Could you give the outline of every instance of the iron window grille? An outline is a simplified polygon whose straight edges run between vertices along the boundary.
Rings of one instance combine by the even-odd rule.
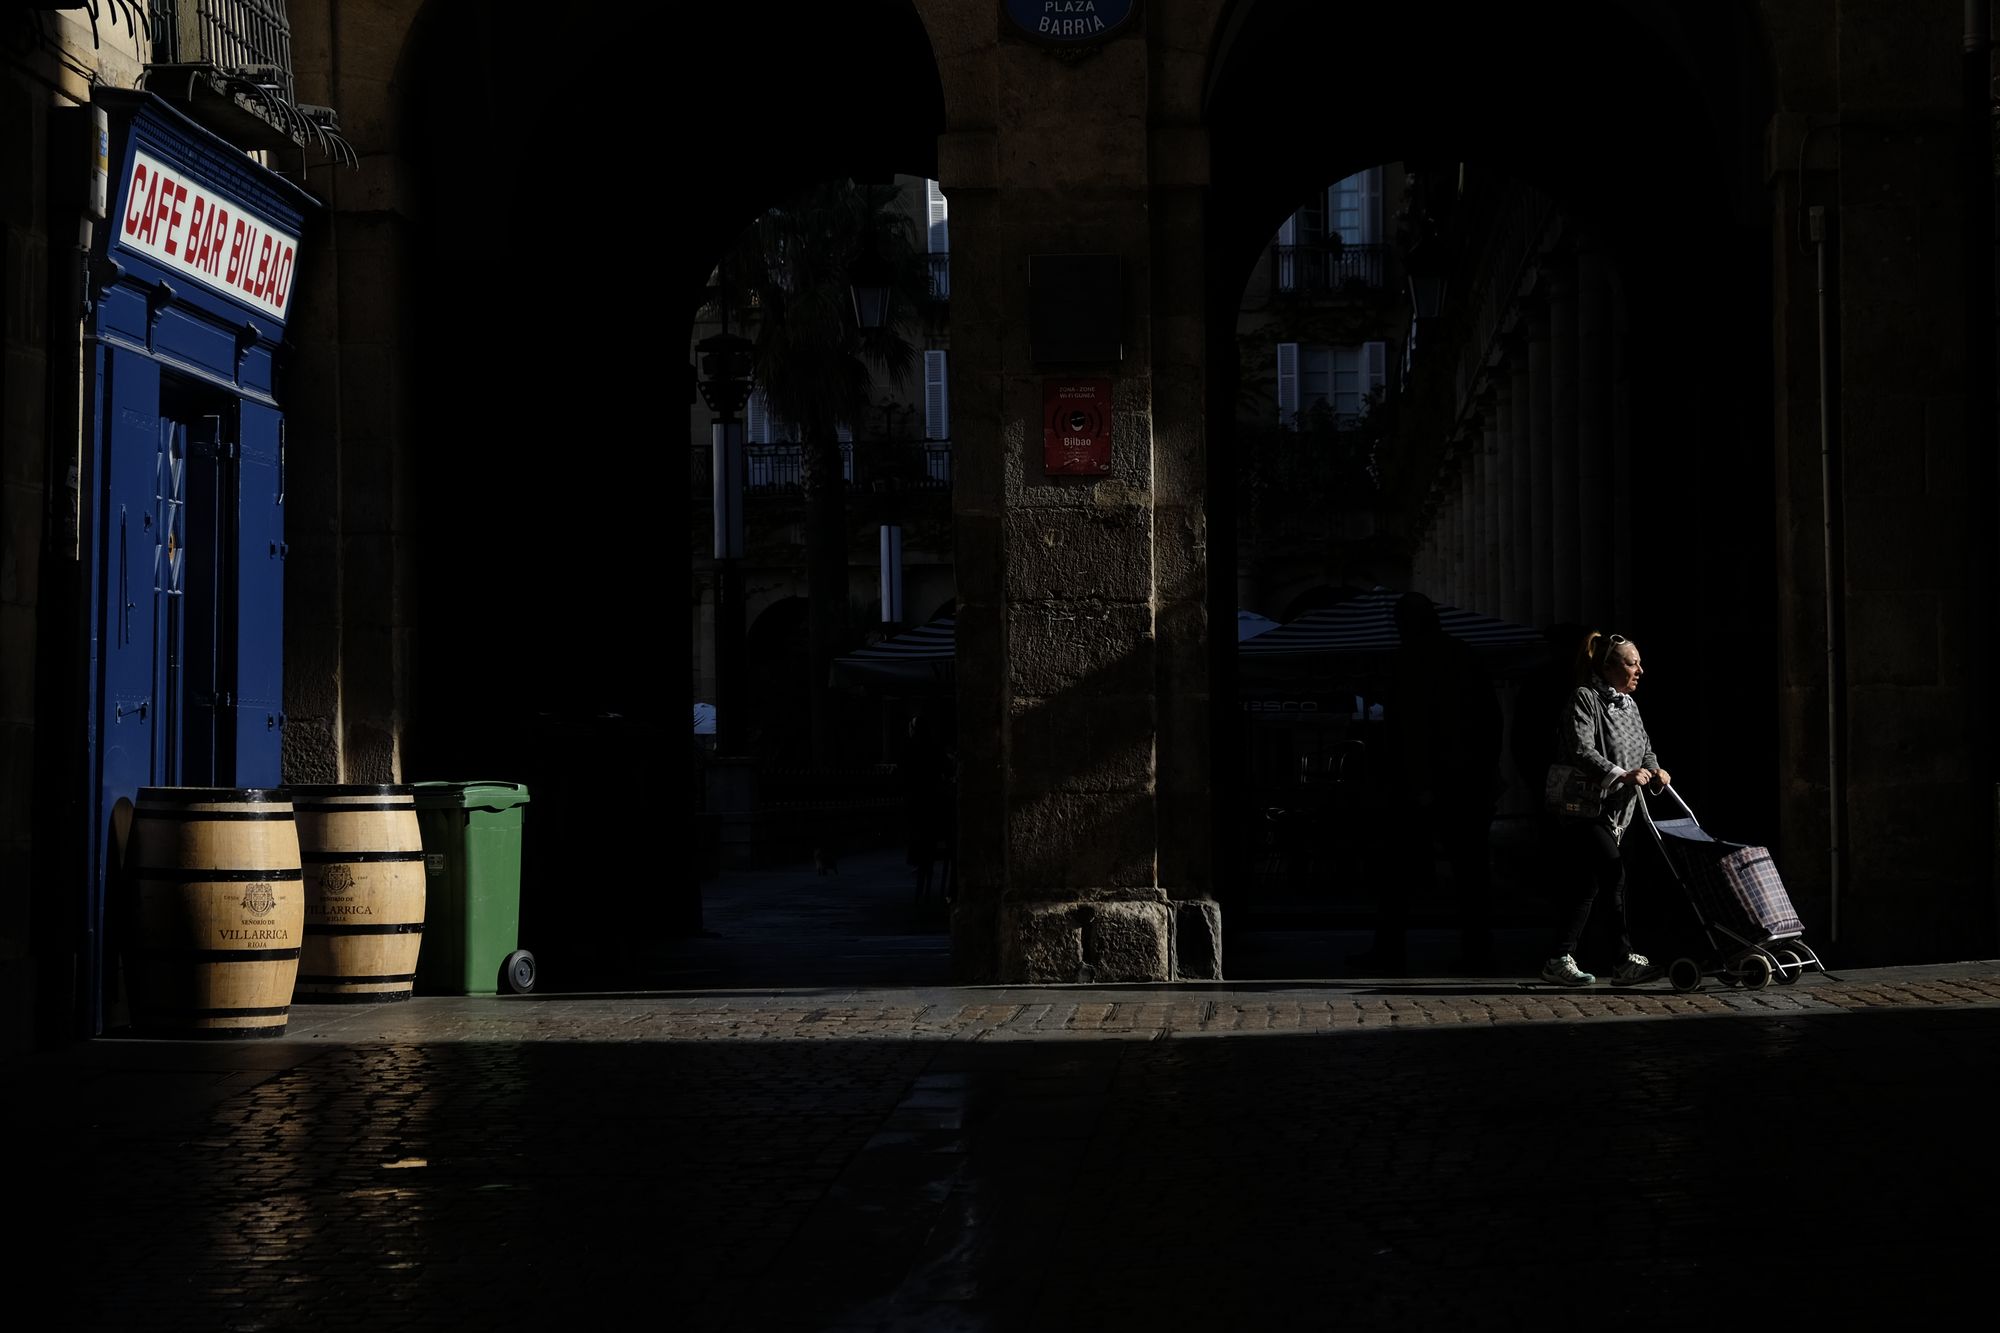
[[[338,132],[338,116],[330,106],[301,106],[296,102],[289,18],[284,0],[152,0],[146,11],[153,54],[147,70],[149,87],[155,86],[154,75],[187,75],[183,100],[191,100],[202,83],[226,100],[232,100],[300,145],[317,144],[328,156],[357,167],[358,155]]]
[[[207,64],[229,73],[247,76],[262,86],[273,88],[288,102],[295,101],[288,13],[282,0],[153,0],[149,10],[155,62],[170,64]]]

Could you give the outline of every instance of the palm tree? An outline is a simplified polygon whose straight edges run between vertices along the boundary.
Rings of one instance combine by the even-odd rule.
[[[836,763],[836,735],[828,675],[847,630],[848,540],[839,428],[864,422],[872,383],[906,379],[916,362],[918,349],[903,333],[916,323],[927,277],[911,217],[896,207],[896,188],[842,180],[813,185],[757,219],[722,266],[721,283],[740,292],[757,312],[753,378],[774,416],[798,427],[801,439],[801,478],[807,510],[806,545],[810,607],[809,681],[814,764],[825,767]],[[889,280],[890,306],[879,328],[860,327],[852,289],[857,267],[879,270]]]

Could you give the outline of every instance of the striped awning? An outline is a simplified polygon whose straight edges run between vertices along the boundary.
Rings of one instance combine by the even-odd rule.
[[[1392,613],[1402,591],[1377,588],[1335,606],[1308,612],[1241,645],[1245,663],[1273,659],[1321,660],[1346,666],[1383,662],[1402,644]],[[1494,666],[1524,665],[1540,659],[1546,641],[1534,628],[1439,603],[1436,608],[1443,632],[1470,645],[1478,658]]]
[[[955,618],[943,617],[842,656],[832,663],[831,681],[834,686],[876,684],[951,686],[955,680],[954,636]]]
[[[1239,609],[1237,613],[1237,639],[1240,644],[1246,640],[1258,637],[1278,627],[1278,622],[1254,612]]]
[[[955,680],[954,638],[955,618],[945,616],[834,660],[830,679],[834,686],[882,684],[951,686]],[[1253,612],[1237,611],[1237,636],[1239,643],[1276,629],[1278,623]]]

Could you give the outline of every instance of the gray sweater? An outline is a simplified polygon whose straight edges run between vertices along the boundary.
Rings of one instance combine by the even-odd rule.
[[[1657,760],[1634,698],[1618,694],[1605,684],[1590,684],[1577,687],[1572,696],[1571,707],[1557,738],[1558,762],[1567,762],[1598,774],[1600,780],[1607,780],[1620,771],[1657,767]],[[1621,784],[1608,793],[1601,819],[1619,841],[1634,817],[1638,791],[1632,784]]]

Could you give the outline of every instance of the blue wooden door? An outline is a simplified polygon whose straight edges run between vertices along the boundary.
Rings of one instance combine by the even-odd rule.
[[[98,438],[92,551],[93,789],[91,888],[85,923],[91,1030],[102,1031],[103,942],[123,816],[140,787],[155,785],[267,787],[281,783],[283,596],[283,471],[281,415],[274,409],[162,376],[157,362],[119,350],[105,350],[96,365]]]
[[[93,586],[96,707],[101,808],[107,810],[141,786],[165,780],[160,768],[165,749],[161,736],[163,674],[159,655],[169,629],[162,623],[163,589],[168,578],[169,510],[161,501],[161,456],[169,446],[172,428],[160,418],[158,366],[144,358],[121,353],[106,356],[103,379],[110,410],[100,414],[104,427],[99,442],[99,486]]]
[[[183,719],[175,757],[182,785],[231,786],[226,762],[225,685],[221,671],[223,628],[228,598],[225,541],[229,506],[228,443],[222,414],[203,413],[176,425],[184,450],[186,533],[182,578],[180,644],[182,649]]]
[[[161,378],[158,365],[147,358],[100,346],[91,365],[95,429],[90,496],[90,708],[87,720],[91,749],[87,899],[80,918],[81,993],[86,1032],[103,1030],[105,942],[122,836],[137,789],[171,779],[161,773],[165,674],[160,659],[161,642],[172,633],[162,622],[163,594],[175,577],[169,544],[177,555],[180,537],[169,525],[183,518],[163,502],[162,454],[172,449],[173,429],[158,414]]]
[[[234,574],[234,633],[227,647],[225,670],[234,679],[231,718],[233,786],[277,785],[281,779],[284,577],[284,484],[282,416],[276,409],[245,400],[239,410],[233,543],[229,555]]]

